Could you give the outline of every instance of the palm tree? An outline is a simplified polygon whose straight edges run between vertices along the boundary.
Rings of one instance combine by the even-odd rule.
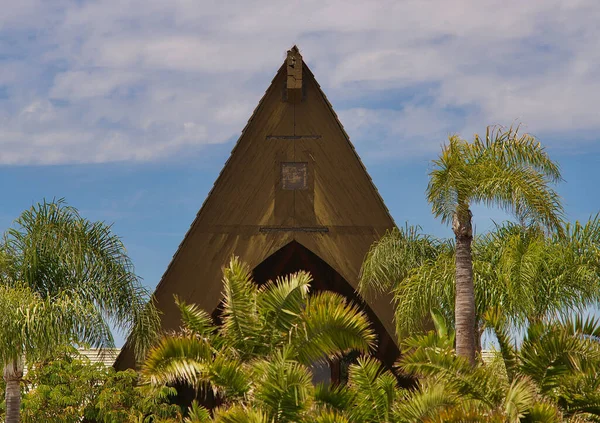
[[[6,422],[13,422],[19,421],[21,394],[20,382],[23,375],[23,352],[31,359],[40,358],[50,353],[53,347],[70,342],[71,328],[76,320],[73,313],[88,313],[85,309],[75,309],[80,304],[71,304],[66,297],[56,298],[51,301],[44,299],[27,287],[8,287],[0,284],[0,358],[4,364],[3,373],[6,384],[5,400],[6,404]]]
[[[456,350],[458,355],[467,358],[473,363],[475,359],[475,303],[471,244],[473,238],[471,205],[479,203],[497,206],[516,215],[521,222],[528,222],[559,231],[562,224],[562,208],[558,194],[548,185],[559,181],[561,177],[558,167],[548,156],[544,149],[534,137],[528,134],[520,135],[518,127],[505,130],[501,128],[487,127],[485,140],[476,135],[472,143],[452,135],[438,159],[433,161],[434,168],[430,173],[430,180],[427,189],[427,198],[436,217],[441,217],[443,223],[451,223],[456,242],[456,293],[455,300]]]
[[[489,309],[501,307],[512,327],[524,328],[528,323],[548,321],[560,316],[565,317],[581,311],[600,300],[600,287],[598,283],[600,276],[600,215],[596,215],[584,224],[577,222],[565,225],[564,231],[546,234],[537,227],[525,227],[521,225],[508,223],[496,227],[496,230],[477,238],[474,243],[474,258],[476,294],[480,318]],[[479,321],[483,326],[483,318]]]
[[[562,235],[556,231],[546,235],[538,226],[524,226],[507,222],[496,226],[495,231],[473,238],[473,267],[475,302],[476,349],[481,347],[480,339],[485,326],[484,315],[486,311],[501,306],[512,329],[523,329],[527,323],[584,311],[586,307],[600,300],[600,287],[597,282],[600,278],[600,215],[595,215],[586,223],[567,224]],[[361,293],[393,294],[396,312],[395,319],[398,336],[402,338],[411,333],[422,331],[432,309],[439,310],[448,322],[454,322],[454,282],[455,268],[454,245],[448,241],[436,239],[421,232],[418,227],[407,226],[389,232],[371,247],[363,264],[359,286]]]
[[[242,414],[249,419],[265,418],[270,422],[284,422],[301,421],[310,413],[313,391],[311,367],[318,362],[326,362],[351,350],[368,352],[376,339],[367,316],[338,294],[325,291],[309,295],[311,278],[309,274],[300,272],[270,282],[260,287],[252,280],[249,268],[234,257],[224,271],[223,286],[224,296],[221,325],[215,326],[209,314],[195,306],[178,301],[184,327],[181,333],[165,337],[151,351],[142,368],[142,374],[155,385],[183,382],[198,388],[215,392],[221,402],[229,405],[219,410],[217,421],[229,421]]]
[[[66,343],[84,344],[96,347],[113,347],[114,343],[109,324],[131,332],[137,356],[141,358],[158,332],[159,324],[158,314],[152,303],[148,302],[148,293],[134,273],[132,264],[120,239],[112,233],[111,227],[101,222],[90,222],[62,200],[35,205],[21,214],[6,233],[0,245],[0,284],[6,297],[3,304],[13,323],[0,326],[0,352],[6,383],[7,423],[15,423],[19,421],[20,383],[22,378],[23,360],[38,359],[51,354],[55,346]]]
[[[512,329],[523,329],[529,321],[539,321],[584,311],[586,307],[600,300],[600,287],[597,282],[600,278],[600,214],[583,224],[578,222],[565,225],[563,236],[557,232],[546,234],[539,227],[508,223],[497,225],[492,232],[473,238],[473,259],[475,306],[476,348],[482,347],[479,341],[485,326],[484,314],[491,309],[501,306]],[[365,259],[361,273],[359,288],[362,293],[393,294],[395,306],[395,320],[399,338],[424,330],[431,309],[438,310],[448,322],[454,323],[454,284],[455,266],[454,245],[448,241],[439,240],[424,234],[416,227],[407,226],[389,232],[372,246]]]

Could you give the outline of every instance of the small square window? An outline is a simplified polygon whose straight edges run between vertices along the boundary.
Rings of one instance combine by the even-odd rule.
[[[282,165],[282,188],[285,190],[304,190],[308,189],[308,163],[304,162],[284,162]]]

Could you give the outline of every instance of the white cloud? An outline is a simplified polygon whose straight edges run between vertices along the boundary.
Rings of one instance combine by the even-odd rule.
[[[578,147],[590,142],[600,127],[596,104],[600,94],[600,5],[594,0],[530,2],[511,0],[402,1],[314,0],[282,2],[256,1],[215,2],[140,0],[67,2],[26,0],[5,9],[0,19],[0,164],[92,162],[123,160],[149,161],[198,150],[207,144],[224,142],[238,135],[290,46],[297,42],[361,153],[374,160],[431,155],[451,132],[470,136],[490,123],[509,124],[519,118],[530,131],[556,145]]]
[[[140,73],[128,72],[108,71],[104,69],[95,69],[87,71],[71,71],[60,73],[55,77],[54,84],[49,93],[50,98],[64,98],[75,101],[91,98],[109,96],[119,88],[134,85],[140,81],[141,77]]]
[[[367,159],[393,159],[427,155],[437,152],[447,135],[453,134],[453,125],[461,124],[460,120],[444,111],[430,108],[408,105],[402,110],[381,109],[375,110],[360,108],[346,110],[340,113],[340,118],[345,124],[345,129],[356,139],[355,144],[360,153]]]

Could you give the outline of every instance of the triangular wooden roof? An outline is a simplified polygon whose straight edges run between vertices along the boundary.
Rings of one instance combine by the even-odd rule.
[[[322,259],[355,288],[364,257],[370,246],[395,224],[336,114],[307,65],[303,61],[298,49],[294,46],[254,111],[211,190],[201,207],[156,289],[154,296],[162,313],[162,324],[165,329],[179,328],[180,316],[173,299],[175,295],[212,313],[222,298],[222,268],[234,253],[253,268],[294,240]],[[381,298],[365,300],[394,340],[393,311],[389,299]],[[131,350],[126,344],[116,363],[117,369],[135,366]]]

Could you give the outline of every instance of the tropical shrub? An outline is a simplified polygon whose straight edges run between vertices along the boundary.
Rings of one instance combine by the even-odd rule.
[[[316,363],[324,363],[351,350],[368,353],[376,338],[366,315],[343,297],[333,292],[319,292],[309,295],[311,276],[303,271],[259,286],[251,278],[249,268],[234,257],[224,272],[224,298],[220,325],[216,326],[208,314],[194,305],[178,301],[184,326],[182,332],[164,337],[150,353],[142,368],[142,374],[156,386],[177,383],[185,383],[195,387],[202,393],[212,392],[221,406],[215,411],[214,420],[219,421],[236,421],[240,418],[278,422],[295,422],[313,419],[315,389],[311,367]]]
[[[23,387],[23,398],[21,406],[21,422],[26,423],[70,423],[81,422],[83,418],[100,423],[126,423],[141,422],[154,423],[180,422],[181,412],[179,406],[172,404],[170,400],[176,393],[173,388],[164,387],[156,388],[139,384],[139,376],[133,369],[118,373],[111,367],[106,367],[100,363],[93,364],[84,356],[79,356],[76,351],[70,350],[59,358],[34,364],[26,374]],[[0,417],[4,417],[3,411],[0,411]]]

